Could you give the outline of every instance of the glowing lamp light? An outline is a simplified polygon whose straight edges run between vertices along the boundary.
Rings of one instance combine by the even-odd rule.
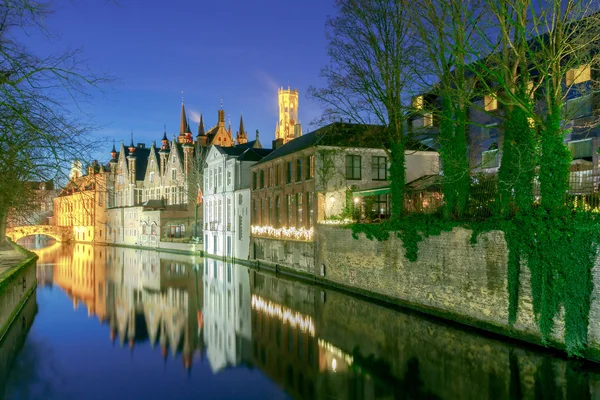
[[[357,197],[354,198],[354,203],[357,204],[359,203],[359,198]]]
[[[312,241],[314,232],[313,233],[313,228],[308,229],[291,227],[292,228],[274,228],[270,226],[251,226],[251,232],[253,236],[258,236],[281,239],[287,239],[307,241]]]
[[[335,200],[335,197],[333,196],[332,195],[329,199],[329,200],[332,204]]]
[[[307,332],[314,337],[315,335],[315,328],[314,323],[311,317],[292,310],[290,309],[256,295],[252,295],[251,305],[252,309],[278,319],[284,323],[289,325],[293,328],[298,328],[302,331]]]
[[[336,372],[337,368],[337,360],[335,359],[333,359],[331,365],[333,371]]]

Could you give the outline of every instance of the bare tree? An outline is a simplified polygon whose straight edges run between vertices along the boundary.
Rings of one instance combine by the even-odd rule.
[[[90,98],[89,90],[107,82],[108,78],[96,76],[85,67],[79,50],[70,50],[58,55],[40,57],[33,54],[18,41],[15,34],[34,29],[45,33],[43,20],[50,12],[47,4],[29,0],[1,0],[0,5],[0,101],[3,105],[0,109],[0,174],[3,178],[0,184],[0,242],[4,242],[8,212],[17,210],[27,203],[30,192],[27,188],[27,181],[59,180],[62,171],[72,160],[91,153],[93,144],[86,135],[90,127],[89,123],[74,116],[68,107]]]
[[[565,196],[568,191],[571,156],[568,149],[563,143],[568,130],[565,120],[564,102],[570,91],[582,89],[586,82],[591,82],[591,71],[598,68],[600,57],[599,47],[600,43],[600,6],[596,0],[548,0],[541,9],[533,5],[529,7],[533,38],[529,47],[533,68],[541,78],[543,93],[542,98],[545,109],[540,119],[540,171],[539,175],[541,202],[542,206],[549,210],[562,208],[565,203]]]
[[[396,218],[402,215],[405,179],[406,112],[408,99],[407,90],[412,78],[412,42],[408,21],[409,15],[407,10],[412,4],[404,0],[336,0],[338,14],[328,20],[326,34],[329,41],[329,54],[332,64],[322,70],[322,76],[327,79],[327,87],[319,89],[311,87],[308,93],[326,106],[325,117],[335,120],[341,118],[364,124],[375,123],[386,126],[384,133],[389,144],[388,153],[390,160],[390,180],[392,203],[392,217]]]
[[[447,218],[451,215],[461,216],[466,210],[470,181],[469,161],[467,151],[468,111],[474,94],[475,80],[468,77],[468,64],[483,51],[481,42],[477,40],[478,26],[483,19],[484,11],[480,0],[417,0],[412,8],[412,21],[423,57],[418,60],[420,77],[426,93],[438,100],[437,104],[428,104],[427,100],[430,96],[419,96],[417,101],[413,101],[413,112],[418,113],[426,112],[434,114],[439,122],[439,131],[440,157],[443,170],[444,213]]]

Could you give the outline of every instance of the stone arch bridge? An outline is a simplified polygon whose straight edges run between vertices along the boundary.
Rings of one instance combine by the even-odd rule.
[[[6,236],[10,237],[15,242],[21,238],[33,235],[45,235],[53,238],[59,242],[70,242],[73,238],[73,227],[66,227],[50,225],[32,225],[30,226],[22,226],[7,228],[6,232]]]

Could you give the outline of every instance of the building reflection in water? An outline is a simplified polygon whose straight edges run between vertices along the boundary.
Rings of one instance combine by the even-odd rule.
[[[74,307],[86,306],[89,314],[108,326],[112,342],[133,352],[139,342],[149,342],[152,347],[160,346],[164,359],[181,357],[184,368],[190,369],[194,359],[206,357],[214,374],[224,373],[231,367],[256,367],[295,399],[390,399],[394,398],[431,399],[483,399],[544,398],[549,392],[556,398],[600,399],[600,374],[595,369],[549,355],[537,348],[525,347],[463,329],[415,314],[401,312],[337,292],[284,279],[227,262],[124,248],[100,247],[79,244],[40,254],[40,265],[54,265],[54,273],[44,270],[37,276],[55,283],[72,297]]]
[[[201,358],[204,346],[201,328],[202,314],[203,288],[200,275],[195,266],[195,258],[170,254],[163,258],[159,253],[132,249],[82,244],[70,246],[63,246],[60,251],[40,253],[38,276],[45,280],[52,276],[54,284],[66,292],[72,300],[74,309],[85,306],[89,317],[96,317],[101,323],[110,326],[110,340],[134,351],[136,344],[148,341],[152,348],[159,344],[164,358],[181,356],[185,368],[191,368],[194,353]],[[53,273],[46,271],[47,266],[53,266]]]

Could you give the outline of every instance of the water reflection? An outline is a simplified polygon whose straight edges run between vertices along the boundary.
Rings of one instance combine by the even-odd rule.
[[[337,292],[288,280],[233,264],[215,260],[113,247],[96,247],[81,245],[49,249],[40,255],[38,279],[58,287],[70,297],[73,313],[85,307],[88,317],[98,319],[97,326],[108,328],[103,340],[132,353],[139,350],[150,357],[177,360],[190,377],[196,365],[203,383],[191,389],[167,382],[168,398],[192,398],[192,393],[201,393],[211,398],[270,398],[288,396],[298,399],[487,399],[600,398],[600,374],[594,366],[579,364],[533,348],[482,335],[415,314],[401,312]],[[140,398],[144,386],[154,384],[136,375],[131,384],[136,395],[125,396],[115,388],[111,391],[103,386],[102,398]],[[248,381],[234,371],[257,371],[269,379],[273,387]],[[144,398],[165,398],[153,389]],[[201,368],[206,360],[210,369]]]

